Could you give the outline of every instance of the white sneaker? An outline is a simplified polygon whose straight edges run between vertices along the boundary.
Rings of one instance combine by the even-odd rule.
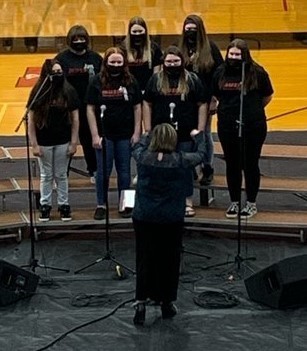
[[[96,180],[94,176],[91,176],[90,179],[91,184],[95,184],[96,182]]]

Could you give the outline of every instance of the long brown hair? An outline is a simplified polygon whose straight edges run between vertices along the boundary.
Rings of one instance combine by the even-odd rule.
[[[219,82],[219,86],[221,90],[226,80],[227,71],[229,68],[228,54],[230,49],[235,47],[241,50],[241,55],[242,59],[245,63],[245,71],[244,90],[247,91],[253,90],[258,88],[257,70],[262,70],[262,67],[255,62],[252,58],[248,47],[247,42],[240,38],[236,38],[228,44],[225,60],[225,64]],[[241,74],[241,71],[238,73]]]
[[[67,81],[64,76],[64,81],[62,86],[56,87],[56,89],[53,88],[50,78],[51,73],[52,75],[52,69],[55,64],[60,64],[57,60],[51,59],[46,59],[42,67],[40,75],[37,82],[30,92],[29,98],[26,106],[34,112],[33,116],[35,125],[40,129],[47,125],[49,108],[52,101],[55,101],[56,104],[60,106],[67,107],[71,103],[72,99],[76,98],[76,93],[74,89]],[[34,97],[36,97],[34,102]]]
[[[143,62],[148,62],[149,68],[153,67],[152,66],[152,61],[151,42],[149,34],[147,25],[145,21],[142,17],[138,16],[135,16],[130,19],[128,26],[128,29],[126,37],[123,43],[127,52],[127,58],[129,63],[135,61],[137,57],[137,53],[135,49],[131,46],[131,28],[136,24],[141,26],[145,29],[145,33],[146,37],[145,44],[144,46],[140,48],[141,52],[141,58]]]
[[[205,73],[210,72],[214,65],[214,61],[212,56],[210,44],[203,21],[200,16],[193,14],[189,14],[186,18],[183,23],[182,32],[180,39],[179,46],[181,50],[186,63],[187,64],[193,64],[193,71],[196,73]],[[185,36],[185,27],[187,23],[193,23],[196,25],[197,33],[196,51],[192,58],[190,58],[187,40]]]
[[[101,78],[102,84],[104,88],[114,88],[114,78],[111,77],[108,70],[107,70],[105,66],[107,65],[108,59],[112,54],[119,54],[123,57],[124,61],[124,73],[120,82],[116,83],[119,84],[123,86],[127,86],[132,83],[133,78],[134,77],[130,74],[128,66],[127,57],[122,49],[118,47],[110,47],[105,51],[104,56],[104,62],[102,66],[101,73]]]

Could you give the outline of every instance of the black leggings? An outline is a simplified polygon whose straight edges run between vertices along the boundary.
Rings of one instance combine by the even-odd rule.
[[[232,202],[239,201],[242,183],[242,169],[244,173],[246,194],[246,200],[250,202],[255,202],[259,190],[260,182],[260,175],[259,162],[262,146],[265,140],[267,131],[265,126],[259,126],[259,129],[242,133],[242,138],[239,138],[238,131],[224,131],[220,129],[218,130],[218,134],[224,154],[226,165],[226,174],[229,193]]]

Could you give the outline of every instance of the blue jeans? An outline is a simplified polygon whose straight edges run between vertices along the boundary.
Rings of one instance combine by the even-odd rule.
[[[44,155],[38,158],[40,173],[40,204],[52,206],[52,194],[54,182],[55,181],[57,188],[57,203],[59,206],[64,204],[68,204],[68,182],[67,173],[69,161],[69,157],[67,153],[68,149],[68,143],[62,145],[48,146],[41,146]]]
[[[96,149],[97,170],[96,177],[96,191],[97,205],[100,206],[105,205],[106,202],[107,190],[109,187],[109,179],[112,172],[113,167],[113,163],[115,163],[115,167],[117,174],[117,183],[119,198],[122,190],[126,190],[130,188],[131,178],[131,170],[130,166],[131,162],[131,150],[130,139],[118,140],[112,141],[105,138],[106,154],[106,164],[107,188],[104,192],[103,155],[102,149]]]
[[[186,197],[189,197],[193,195],[193,170],[191,167],[189,170],[188,168],[185,175],[186,193]],[[189,152],[193,152],[194,150],[194,142],[192,141],[187,141],[185,142],[179,142],[177,145],[177,151]]]

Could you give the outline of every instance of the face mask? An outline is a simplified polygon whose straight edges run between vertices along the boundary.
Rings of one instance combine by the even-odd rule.
[[[124,66],[117,66],[107,65],[107,69],[109,73],[112,77],[119,77],[123,74],[124,70]]]
[[[50,80],[53,85],[59,85],[63,84],[64,80],[64,76],[63,73],[55,73],[50,75]]]
[[[197,38],[197,31],[196,31],[189,30],[184,32],[184,35],[187,40],[187,42],[191,45],[196,44]]]
[[[227,63],[230,67],[235,68],[241,68],[242,66],[242,61],[241,59],[237,59],[227,58]]]
[[[71,47],[74,51],[78,52],[81,52],[87,49],[87,43],[85,42],[73,42],[71,43]]]
[[[165,66],[164,64],[163,70],[166,72],[169,77],[174,78],[179,78],[183,70],[183,67],[181,66]]]
[[[134,47],[140,46],[144,44],[146,39],[146,34],[134,35],[132,34],[130,38],[131,42],[131,45]]]

